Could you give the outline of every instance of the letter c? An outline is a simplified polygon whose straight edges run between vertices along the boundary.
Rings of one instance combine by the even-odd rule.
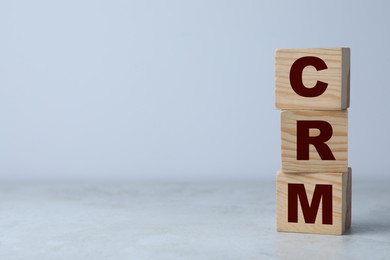
[[[306,97],[315,97],[319,96],[324,93],[328,85],[329,84],[318,80],[314,87],[308,89],[303,83],[302,78],[302,74],[305,67],[309,66],[313,66],[318,71],[324,70],[328,68],[325,62],[321,59],[317,57],[311,56],[307,56],[297,59],[292,65],[290,71],[290,82],[291,86],[296,93],[301,96]]]

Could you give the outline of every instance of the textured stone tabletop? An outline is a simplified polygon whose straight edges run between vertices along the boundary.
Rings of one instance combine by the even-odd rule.
[[[279,233],[275,232],[275,184],[271,182],[267,183],[252,183],[208,183],[186,184],[174,183],[70,184],[13,184],[1,183],[0,188],[0,259],[30,259],[49,260],[62,259],[66,260],[87,259],[101,260],[116,259],[222,259],[355,259],[390,259],[390,190],[385,182],[353,184],[353,220],[352,229],[345,236],[338,236]]]

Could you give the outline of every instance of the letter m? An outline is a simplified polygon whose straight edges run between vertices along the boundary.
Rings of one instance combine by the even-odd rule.
[[[315,223],[316,218],[318,211],[321,199],[322,199],[322,224],[333,224],[333,217],[332,192],[332,185],[317,184],[315,187],[311,203],[309,203],[304,184],[288,184],[288,222],[298,223],[298,199],[299,199],[305,221],[305,223]]]

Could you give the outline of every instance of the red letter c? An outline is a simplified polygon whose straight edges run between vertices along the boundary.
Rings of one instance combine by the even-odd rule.
[[[303,69],[308,66],[312,66],[316,68],[317,71],[324,70],[328,68],[325,62],[321,59],[317,57],[311,56],[306,56],[296,60],[291,67],[290,74],[290,82],[291,86],[296,93],[301,96],[306,97],[315,97],[319,96],[324,93],[328,85],[327,83],[321,81],[317,81],[316,85],[314,87],[310,88],[305,87],[303,83],[302,78]]]

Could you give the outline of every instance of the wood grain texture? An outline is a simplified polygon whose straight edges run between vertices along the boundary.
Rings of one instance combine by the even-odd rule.
[[[350,85],[350,48],[314,48],[312,49],[279,49],[275,51],[275,102],[276,108],[288,110],[290,109],[315,110],[342,110],[349,107]],[[321,58],[327,65],[328,69],[317,71],[313,66],[308,66],[304,69],[302,77],[304,85],[309,88],[314,86],[318,80],[328,83],[326,91],[321,95],[317,97],[303,97],[299,95],[292,89],[289,76],[292,64],[298,59],[306,56],[313,56]]]
[[[348,167],[348,110],[336,111],[287,110],[289,111],[281,111],[281,154],[282,172],[314,172],[346,172]],[[298,120],[319,120],[328,122],[332,127],[333,131],[333,135],[326,143],[331,150],[336,160],[322,160],[313,144],[309,146],[309,160],[297,160],[297,133],[296,129]],[[319,133],[319,129],[310,129],[310,136],[317,136]]]
[[[347,207],[346,218],[346,222],[345,227],[346,225],[346,230],[350,228],[352,223],[352,169],[350,168],[348,168],[348,172],[347,189]]]
[[[321,234],[330,234],[341,235],[350,227],[351,219],[351,180],[352,172],[350,167],[345,173],[315,173],[293,174],[280,171],[277,174],[277,231],[288,232],[314,233]],[[315,222],[311,224],[305,222],[302,211],[300,202],[298,202],[298,222],[294,223],[288,222],[288,183],[295,183],[304,184],[308,199],[310,204],[316,184],[327,184],[332,185],[332,214],[333,224],[322,224],[322,201],[321,201]]]

